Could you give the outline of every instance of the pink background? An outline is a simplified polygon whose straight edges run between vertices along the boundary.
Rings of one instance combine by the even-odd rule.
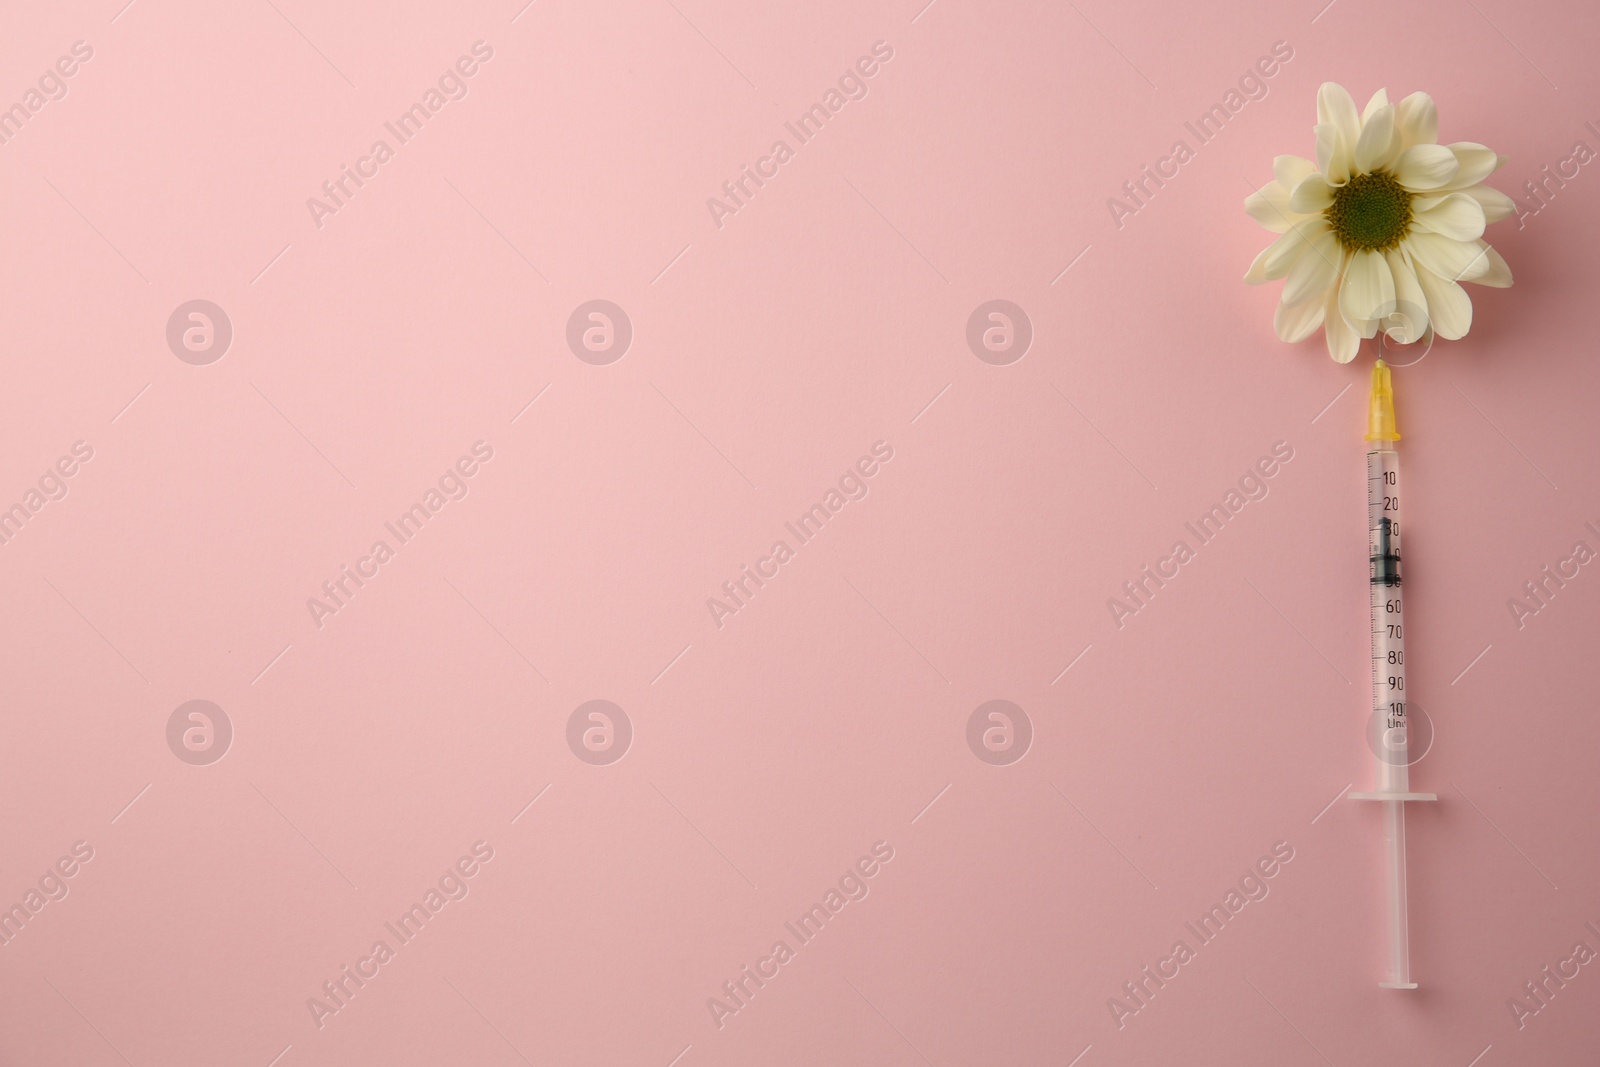
[[[76,841],[94,854],[0,951],[0,1062],[8,1064],[1080,1064],[1575,1064],[1595,1061],[1600,967],[1587,966],[1519,1030],[1506,1002],[1600,923],[1596,753],[1600,573],[1588,566],[1519,630],[1506,602],[1600,523],[1593,315],[1597,176],[1585,166],[1536,214],[1489,231],[1518,277],[1510,291],[1474,289],[1476,328],[1396,374],[1405,452],[1411,688],[1439,735],[1412,782],[1442,799],[1411,814],[1414,994],[1382,992],[1377,812],[1336,797],[1368,786],[1361,392],[1371,353],[1347,368],[1272,337],[1274,290],[1239,282],[1265,235],[1240,208],[1279,152],[1311,153],[1316,85],[1435,94],[1444,140],[1479,140],[1512,157],[1492,183],[1531,205],[1521,186],[1597,139],[1596,11],[1579,3],[1117,3],[1039,4],[524,0],[326,5],[303,0],[101,0],[10,6],[0,20],[0,102],[18,101],[80,39],[94,54],[0,151],[4,385],[0,390],[0,507],[19,501],[78,440],[94,455],[1,551],[1,904],[17,903]],[[1280,440],[1294,450],[1269,487],[1120,630],[1105,605]],[[705,204],[880,40],[894,50],[866,87],[719,229]],[[493,58],[320,229],[305,204],[480,39]],[[854,500],[719,629],[706,605],[879,440],[894,451]],[[1279,841],[1294,851],[1268,887],[1120,1029],[1107,1005]],[[307,1004],[479,840],[494,859],[320,1029]],[[1294,58],[1120,229],[1106,204],[1281,40]],[[320,629],[306,605],[479,440],[494,457]],[[707,1005],[880,840],[894,859],[720,1029]],[[1035,334],[1022,360],[995,367],[967,348],[966,319],[991,298],[1022,306]],[[235,734],[223,760],[199,767],[178,759],[164,732],[176,707],[199,698],[223,708]],[[1035,733],[1022,761],[991,766],[967,747],[968,716],[992,698],[1019,704]],[[567,349],[567,317],[596,297],[624,308],[634,337],[620,361],[592,366]],[[634,731],[625,759],[595,767],[567,746],[567,717],[592,698],[623,707]],[[221,360],[192,366],[167,347],[168,316],[195,298],[216,302],[234,329]]]

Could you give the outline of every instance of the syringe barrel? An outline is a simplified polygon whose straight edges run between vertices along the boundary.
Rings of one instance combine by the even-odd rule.
[[[1398,453],[1391,449],[1375,449],[1368,453],[1369,568],[1372,670],[1372,709],[1377,728],[1378,788],[1383,791],[1406,792],[1409,786],[1409,764],[1404,621],[1401,500]]]

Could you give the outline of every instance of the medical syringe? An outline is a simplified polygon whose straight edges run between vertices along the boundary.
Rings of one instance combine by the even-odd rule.
[[[1381,727],[1373,749],[1378,759],[1377,790],[1351,793],[1352,798],[1382,802],[1387,876],[1388,938],[1387,977],[1378,984],[1385,988],[1414,989],[1409,963],[1404,803],[1413,800],[1437,800],[1436,794],[1410,791],[1401,546],[1401,496],[1398,453],[1393,446],[1399,439],[1394,414],[1391,370],[1380,358],[1372,370],[1367,439],[1373,446],[1367,454],[1373,721]]]

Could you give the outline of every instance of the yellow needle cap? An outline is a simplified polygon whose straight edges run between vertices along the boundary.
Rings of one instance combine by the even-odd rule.
[[[1382,360],[1378,360],[1373,367],[1370,392],[1368,429],[1364,440],[1371,442],[1392,442],[1400,439],[1395,422],[1391,370]]]

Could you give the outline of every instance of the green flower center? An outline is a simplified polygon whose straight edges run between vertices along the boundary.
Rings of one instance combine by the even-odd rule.
[[[1337,240],[1348,251],[1386,251],[1396,247],[1410,230],[1413,194],[1404,189],[1394,176],[1382,170],[1353,177],[1344,185],[1333,190],[1333,203],[1324,213]]]

